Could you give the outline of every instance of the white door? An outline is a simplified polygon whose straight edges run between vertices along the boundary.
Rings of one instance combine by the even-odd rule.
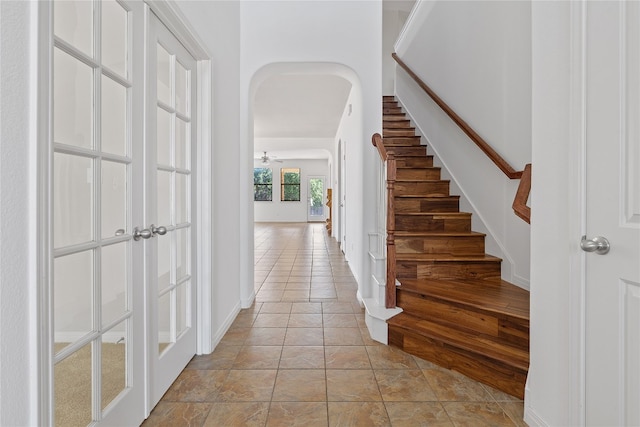
[[[143,276],[144,272],[143,245],[133,239],[133,228],[142,222],[142,147],[143,127],[143,64],[132,59],[143,56],[144,10],[142,2],[105,0],[101,1],[55,1],[52,6],[54,39],[52,75],[53,99],[53,177],[52,181],[53,275],[51,294],[53,302],[53,409],[52,420],[55,425],[137,425],[145,417],[144,312]]]
[[[586,329],[585,346],[586,424],[596,426],[640,426],[640,2],[586,2],[586,98],[587,102],[586,123],[587,148],[586,239],[591,240],[600,235],[608,240],[611,246],[608,254],[586,253]]]
[[[147,239],[149,324],[150,404],[155,405],[196,352],[195,271],[194,259],[195,231],[193,179],[194,175],[196,92],[196,62],[179,41],[154,15],[150,13],[148,39],[148,103],[146,163],[148,171],[145,202],[145,217],[150,229],[155,226],[157,230],[155,238]]]
[[[325,176],[310,176],[308,179],[308,189],[307,193],[308,197],[308,222],[325,222],[325,205],[326,201],[325,180]]]

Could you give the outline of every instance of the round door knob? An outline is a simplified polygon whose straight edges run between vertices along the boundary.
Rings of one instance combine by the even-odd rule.
[[[155,234],[160,235],[164,235],[167,233],[167,229],[165,226],[161,226],[157,227],[156,226],[152,224],[150,228],[152,233],[155,235]]]
[[[136,227],[133,232],[133,237],[135,241],[137,241],[141,239],[148,239],[152,237],[153,235],[152,231],[148,229],[145,229],[141,230],[137,227]]]
[[[590,240],[583,236],[580,245],[582,250],[586,252],[595,252],[596,254],[603,255],[608,253],[610,249],[610,244],[608,240],[602,236],[598,236]]]

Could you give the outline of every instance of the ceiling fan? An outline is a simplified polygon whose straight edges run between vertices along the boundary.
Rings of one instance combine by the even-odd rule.
[[[274,156],[268,156],[266,151],[264,151],[263,154],[264,155],[260,158],[263,165],[269,165],[269,164],[271,161],[276,162],[282,162],[282,160],[276,160],[276,157]]]

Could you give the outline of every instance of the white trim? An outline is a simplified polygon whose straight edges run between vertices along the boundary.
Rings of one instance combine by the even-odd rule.
[[[53,313],[51,309],[52,267],[53,240],[52,213],[52,173],[53,169],[52,124],[53,98],[52,94],[53,36],[52,7],[50,2],[39,2],[32,10],[32,23],[38,31],[38,35],[31,41],[36,44],[32,50],[35,56],[33,63],[36,64],[35,79],[29,86],[36,92],[29,95],[36,98],[31,112],[36,134],[34,159],[36,170],[29,173],[36,179],[36,193],[30,203],[36,202],[35,211],[37,216],[36,233],[30,241],[38,242],[35,259],[36,265],[36,311],[31,317],[34,321],[35,332],[29,335],[38,342],[33,348],[37,352],[32,356],[39,372],[30,379],[36,382],[31,404],[32,420],[41,425],[51,425],[53,409],[53,372],[51,368],[53,357],[52,345],[53,329]]]
[[[231,326],[236,318],[236,317],[240,312],[241,308],[240,303],[237,303],[231,311],[219,329],[215,333],[212,337],[212,349],[215,349]]]
[[[418,31],[420,30],[421,26],[417,19],[425,19],[436,4],[436,1],[432,0],[427,1],[421,0],[423,1],[417,1],[410,13],[404,25],[399,34],[394,46],[394,50],[398,55],[402,56],[400,51],[404,49],[404,45],[409,43],[415,36]]]
[[[568,193],[572,199],[568,202],[570,234],[576,236],[575,242],[577,246],[580,237],[586,233],[586,70],[586,7],[582,1],[570,3],[570,26],[569,30],[570,42],[570,81],[572,85],[570,89],[569,100],[570,114],[568,126],[569,136],[569,157],[580,161],[568,164]],[[585,324],[585,290],[586,274],[585,253],[577,249],[572,252],[570,271],[569,342],[569,360],[573,361],[569,375],[569,388],[571,392],[569,398],[568,419],[572,425],[585,425],[585,398],[586,394],[585,381]]]
[[[551,425],[548,423],[540,416],[529,406],[525,406],[524,411],[524,420],[529,426],[534,427],[534,426],[541,427],[547,427]]]

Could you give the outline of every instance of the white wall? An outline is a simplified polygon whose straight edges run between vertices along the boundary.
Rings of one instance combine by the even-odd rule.
[[[240,279],[242,266],[240,260],[240,241],[241,227],[238,212],[240,208],[240,192],[236,184],[241,178],[238,168],[240,161],[239,138],[240,30],[240,3],[236,1],[218,1],[212,2],[190,1],[181,1],[176,3],[205,44],[212,57],[212,107],[213,111],[212,136],[212,163],[213,245],[212,274],[213,278],[211,299],[212,311],[212,340],[216,343],[233,320],[240,306]]]
[[[267,167],[272,169],[273,175],[273,184],[272,201],[262,201],[254,202],[254,220],[257,222],[307,222],[307,216],[309,204],[308,199],[308,178],[311,176],[325,176],[325,195],[324,200],[326,200],[326,185],[329,181],[329,176],[328,161],[324,159],[311,160],[307,159],[300,160],[290,159],[279,162],[273,162],[268,166],[263,166],[260,160],[254,160],[254,167]],[[280,168],[300,168],[301,177],[300,186],[300,201],[280,201]]]
[[[391,55],[395,50],[394,44],[410,13],[402,10],[395,10],[383,9],[383,30],[382,55],[383,95],[394,95],[395,69],[396,62]]]
[[[426,1],[418,4],[412,13],[396,45],[396,50],[401,59],[510,163],[516,170],[522,170],[531,158],[531,19],[530,4],[526,2],[492,2],[488,1],[454,2]],[[462,132],[402,69],[398,68],[396,79],[396,93],[425,139],[431,153],[436,154],[446,170],[444,176],[450,176],[455,182],[451,192],[461,194],[461,208],[473,213],[474,229],[489,234],[486,251],[503,259],[503,278],[525,288],[529,289],[529,226],[514,214],[511,207],[519,181],[506,178],[497,168]]]
[[[38,303],[36,257],[38,245],[42,236],[37,235],[36,218],[36,147],[37,129],[35,120],[36,70],[36,2],[0,2],[0,195],[0,285],[0,425],[38,425],[38,408],[36,404],[38,389]]]
[[[353,108],[360,111],[362,136],[351,142],[351,155],[348,167],[350,176],[349,185],[350,208],[348,222],[351,235],[349,241],[353,248],[349,259],[351,269],[360,284],[363,277],[368,277],[366,259],[366,237],[368,231],[375,229],[375,183],[374,170],[364,166],[373,164],[375,153],[368,141],[373,133],[381,130],[381,47],[382,2],[338,1],[246,1],[241,3],[242,28],[241,57],[242,69],[240,114],[241,174],[244,178],[240,186],[240,193],[244,195],[240,211],[242,229],[248,230],[241,238],[241,258],[246,264],[247,275],[240,280],[245,293],[253,292],[253,281],[251,264],[253,257],[253,203],[250,196],[252,185],[251,178],[253,137],[251,112],[252,98],[251,88],[262,75],[261,71],[273,64],[297,64],[301,63],[332,64],[351,70],[345,77],[353,84],[355,92],[359,97]]]

